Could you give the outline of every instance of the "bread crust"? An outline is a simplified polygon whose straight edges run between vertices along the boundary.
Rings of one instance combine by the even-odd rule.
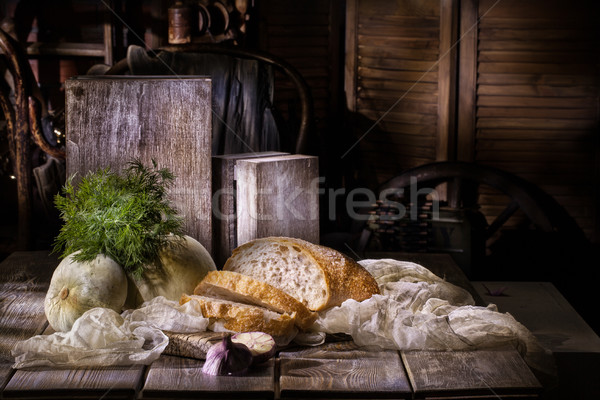
[[[267,333],[275,337],[285,337],[291,335],[295,328],[295,314],[291,315],[287,313],[279,314],[263,308],[210,297],[184,294],[180,300],[180,304],[184,304],[188,302],[193,301],[200,310],[205,318],[209,319],[211,324],[218,322],[222,322],[225,329],[236,332],[241,332],[258,331]],[[277,317],[270,316],[269,313],[276,314]]]
[[[333,249],[306,241],[301,239],[285,237],[267,237],[254,240],[236,248],[222,269],[235,271],[235,259],[237,255],[250,248],[258,242],[270,241],[282,244],[295,246],[308,256],[322,271],[327,288],[323,301],[309,308],[315,311],[321,311],[339,305],[348,299],[362,301],[380,293],[377,283],[367,270],[351,258]]]
[[[194,295],[205,295],[224,298],[228,300],[237,301],[257,306],[266,308],[279,313],[296,314],[295,324],[302,330],[307,330],[315,321],[318,316],[318,314],[309,310],[305,305],[290,295],[275,287],[265,282],[260,281],[246,275],[231,271],[210,271],[197,286],[194,291]],[[234,299],[237,295],[238,299]]]

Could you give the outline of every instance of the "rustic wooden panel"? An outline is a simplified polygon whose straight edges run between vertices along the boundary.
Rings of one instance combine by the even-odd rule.
[[[375,351],[361,350],[352,344],[336,343],[294,352],[280,352],[280,388],[282,397],[301,397],[322,398],[347,397],[350,391],[353,398],[411,398],[411,390],[397,351]]]
[[[87,172],[109,166],[118,172],[130,159],[137,158],[149,166],[154,159],[160,167],[167,167],[177,176],[174,185],[169,191],[174,204],[184,217],[186,233],[199,241],[210,251],[211,245],[211,84],[208,78],[188,77],[104,77],[70,78],[66,83],[67,175],[78,173],[80,177]]]
[[[417,397],[428,397],[459,395],[463,398],[479,396],[486,396],[490,398],[507,395],[535,395],[541,392],[542,387],[516,350],[496,350],[488,351],[481,350],[477,351],[449,352],[437,351],[417,351],[401,352],[410,382]]]
[[[39,368],[31,370],[18,370],[2,392],[3,398],[38,399],[68,398],[95,399],[101,398],[112,399],[134,399],[141,384],[144,370],[144,366],[132,366],[130,367],[121,367],[78,369],[61,369]]]
[[[237,242],[239,246],[253,239],[268,236],[288,236],[300,238],[313,243],[319,243],[318,164],[318,158],[313,156],[297,155],[238,160],[236,164],[237,206]]]
[[[13,373],[12,367],[14,360],[11,354],[12,348],[17,341],[24,340],[34,335],[42,333],[47,325],[43,304],[52,273],[58,264],[57,258],[46,251],[36,251],[34,252],[17,252],[13,253],[0,263],[0,388],[4,387]]]
[[[259,152],[257,153],[242,153],[225,155],[213,156],[212,161],[212,166],[213,174],[212,179],[213,201],[213,258],[218,268],[222,267],[231,254],[232,250],[237,247],[237,229],[236,206],[236,186],[234,170],[238,160],[289,154],[281,152]]]
[[[581,215],[598,207],[591,182],[597,182],[597,134],[599,119],[597,106],[599,99],[598,50],[600,46],[597,21],[600,11],[596,2],[586,1],[570,4],[558,1],[538,1],[520,2],[509,0],[498,3],[487,0],[479,0],[478,5],[478,65],[476,115],[475,135],[471,144],[477,162],[492,165],[501,165],[503,169],[516,174],[547,190],[568,210],[591,239],[597,229],[590,226],[589,217]],[[482,209],[489,213],[499,211],[492,196],[485,196]],[[569,166],[561,170],[550,167],[563,164]],[[573,191],[568,196],[560,195],[568,188]],[[589,190],[582,189],[587,181]]]
[[[354,158],[360,160],[360,168],[369,173],[362,173],[369,186],[379,183],[402,170],[437,158],[436,154],[447,153],[448,130],[453,124],[453,103],[449,101],[453,87],[453,55],[452,38],[456,32],[452,21],[456,16],[455,3],[432,0],[418,2],[406,1],[391,2],[358,0],[348,4],[346,18],[346,93],[349,108],[354,111],[362,122],[353,126],[351,142],[356,144],[351,150]],[[418,145],[413,146],[405,139],[406,135],[421,135],[423,139],[434,140],[433,148],[440,147],[433,153]],[[444,51],[448,51],[447,57],[442,57]],[[442,8],[449,5],[446,13]]]
[[[218,398],[258,398],[273,399],[275,390],[274,367],[274,358],[266,363],[254,366],[243,376],[212,376],[203,374],[201,369],[205,361],[171,356],[162,356],[150,366],[144,386],[141,393],[143,399],[175,399]]]

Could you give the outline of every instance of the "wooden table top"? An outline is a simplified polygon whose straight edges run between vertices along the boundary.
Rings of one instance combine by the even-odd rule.
[[[38,368],[27,370],[13,370],[10,350],[17,341],[45,332],[49,327],[44,314],[43,302],[53,270],[58,264],[57,258],[42,251],[13,253],[0,264],[0,397],[25,399],[78,398],[102,399],[239,398],[378,398],[412,399],[419,398],[496,398],[500,395],[535,398],[542,392],[542,386],[516,351],[511,349],[452,352],[410,351],[367,351],[358,347],[351,341],[336,341],[312,348],[291,347],[280,351],[277,356],[265,364],[254,367],[243,377],[208,376],[201,373],[203,360],[163,355],[149,366],[68,369]],[[418,262],[449,281],[470,289],[468,282],[449,256],[435,254],[419,255],[401,255],[402,259]]]

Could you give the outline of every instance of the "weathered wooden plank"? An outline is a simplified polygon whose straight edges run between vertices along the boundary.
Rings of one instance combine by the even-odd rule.
[[[110,399],[132,399],[136,397],[144,375],[144,366],[132,366],[130,367],[115,367],[80,369],[37,368],[30,370],[17,370],[1,395],[5,398],[38,399],[72,398],[91,399],[105,398]]]
[[[501,107],[524,107],[547,108],[584,108],[589,106],[590,102],[596,101],[592,98],[564,98],[520,96],[512,96],[508,95],[502,96],[495,96],[479,95],[477,101],[478,106]]]
[[[478,32],[477,25],[479,22],[477,17],[478,13],[478,2],[475,0],[466,0],[461,3],[460,20],[460,30],[459,35],[461,42],[459,47],[458,74],[457,134],[456,135],[457,160],[461,161],[472,162],[474,158],[475,128],[476,93],[477,83],[477,64],[478,58],[477,54]]]
[[[593,75],[596,71],[596,66],[585,63],[573,63],[555,64],[527,62],[516,62],[516,60],[512,62],[483,62],[479,64],[479,72],[484,73],[506,73],[527,74],[531,73],[546,74],[559,74],[563,73],[568,74],[577,74],[575,73]]]
[[[414,101],[437,105],[438,95],[436,94],[422,93],[418,93],[410,91],[401,92],[390,90],[385,90],[366,88],[361,87],[358,93],[359,98],[368,100],[373,98],[380,99],[387,99],[392,100],[391,105],[398,101]]]
[[[211,85],[209,78],[189,77],[146,77],[115,77],[71,78],[66,83],[67,175],[71,175],[77,172],[79,177],[90,171],[109,166],[118,171],[135,157],[149,166],[154,159],[160,168],[167,167],[177,176],[169,195],[185,219],[185,232],[199,241],[210,251],[211,247]]]
[[[501,50],[524,51],[576,51],[594,49],[598,47],[598,43],[588,38],[583,38],[575,41],[561,40],[545,40],[541,39],[535,40],[529,40],[525,38],[520,39],[504,40],[490,40],[480,41],[478,46],[479,50]]]
[[[525,129],[594,129],[597,123],[596,119],[566,119],[550,118],[540,119],[518,118],[493,118],[483,117],[477,119],[477,128],[497,128],[502,129],[506,128]]]
[[[47,325],[44,309],[44,300],[52,273],[58,264],[57,258],[46,251],[37,251],[33,252],[15,252],[8,256],[0,265],[0,389],[4,387],[13,373],[12,367],[14,360],[11,354],[12,347],[19,341],[24,340],[34,335],[42,333]]]
[[[374,37],[370,35],[366,35],[361,32],[357,36],[357,40],[360,46],[373,46],[374,41],[379,46],[386,48],[426,49],[439,50],[439,39],[401,37],[384,37],[380,36]]]
[[[38,251],[19,251],[11,253],[7,258],[0,263],[0,282],[6,282],[21,281],[33,279],[39,283],[49,283],[53,272],[60,260],[58,256],[45,250]]]
[[[438,91],[438,116],[437,125],[438,131],[436,143],[436,161],[442,161],[449,160],[455,152],[454,129],[456,105],[455,97],[456,91],[456,75],[457,67],[456,58],[457,50],[455,44],[457,39],[458,13],[458,2],[449,0],[440,3],[440,28],[439,33],[440,47]],[[445,190],[443,187],[440,194],[442,198],[446,198]]]
[[[409,0],[398,0],[392,3],[388,1],[365,1],[361,3],[360,11],[360,15],[366,17],[373,15],[386,15],[390,14],[394,15],[411,16],[419,18],[432,18],[439,17],[439,0],[424,0],[416,2]]]
[[[392,110],[397,112],[412,113],[419,113],[423,115],[437,115],[437,105],[424,103],[410,102],[400,102],[395,104]],[[361,99],[362,105],[361,109],[363,113],[375,113],[379,112],[379,113],[387,111],[391,105],[389,102],[380,101],[379,99]]]
[[[437,122],[437,115],[422,114],[416,113],[408,113],[398,112],[392,111],[395,109],[389,109],[391,110],[373,111],[361,110],[361,113],[367,117],[376,120],[383,116],[386,122],[390,122],[410,124],[424,124],[422,125],[430,124],[435,125]]]
[[[477,117],[495,117],[518,118],[528,117],[533,119],[540,118],[578,119],[592,119],[596,117],[597,113],[597,109],[593,108],[585,108],[575,109],[571,108],[567,109],[555,108],[557,109],[537,108],[496,107],[479,107],[477,110]],[[563,134],[563,137],[568,136]]]
[[[392,47],[387,47],[379,46],[375,47],[371,44],[361,44],[359,47],[360,55],[366,57],[371,57],[375,58],[377,57],[395,59],[421,60],[430,61],[437,61],[438,57],[438,49],[416,49]]]
[[[389,59],[374,57],[365,57],[359,57],[359,65],[364,66],[376,66],[380,68],[397,70],[418,71],[429,72],[438,71],[438,65],[437,61],[426,61],[404,60]]]
[[[447,352],[441,351],[409,351],[401,353],[407,373],[416,396],[421,397],[428,397],[458,395],[467,397],[476,395],[493,397],[507,395],[535,395],[541,392],[542,387],[516,350],[480,350],[478,351]]]
[[[581,130],[554,130],[530,129],[526,130],[518,129],[479,129],[477,132],[478,138],[494,140],[516,140],[524,138],[535,140],[539,140],[543,139],[548,140],[558,140],[567,138],[573,141],[586,141],[590,139],[590,131],[585,129]]]
[[[479,62],[512,62],[516,60],[521,62],[544,63],[578,63],[593,62],[599,58],[595,55],[590,53],[589,49],[583,49],[579,51],[563,51],[559,50],[549,51],[533,51],[529,52],[500,50],[481,50],[479,53]]]
[[[280,388],[282,397],[331,398],[339,397],[344,398],[352,394],[352,398],[411,398],[411,391],[397,351],[375,351],[363,350],[352,344],[338,344],[334,343],[305,350],[280,353]]]
[[[319,243],[318,176],[318,158],[313,156],[297,155],[289,155],[254,159],[238,160],[236,164],[237,206],[237,244],[241,245],[253,239],[268,236],[290,236],[306,240],[313,243]]]
[[[437,72],[427,72],[403,71],[382,69],[377,66],[372,67],[360,66],[358,70],[361,78],[386,79],[416,83],[414,82],[433,83],[437,83],[438,77]]]
[[[403,92],[408,91],[416,93],[426,93],[432,95],[438,95],[438,85],[435,83],[430,83],[398,81],[389,79],[385,80],[377,79],[361,78],[359,82],[359,88],[363,89],[388,90]]]
[[[201,373],[204,361],[180,357],[168,356],[162,356],[150,366],[145,383],[141,392],[142,399],[175,399],[218,398],[258,398],[273,399],[275,390],[274,365],[274,358],[266,363],[252,366],[247,373],[241,376],[212,376]]]
[[[238,160],[289,154],[281,152],[259,152],[257,153],[242,153],[225,155],[213,156],[212,161],[213,179],[212,183],[213,197],[213,250],[212,255],[218,268],[222,267],[231,254],[232,250],[237,247],[237,227],[236,204],[236,186],[234,170]]]
[[[477,82],[481,84],[497,84],[518,85],[529,84],[552,85],[562,86],[581,85],[597,85],[600,81],[600,79],[596,76],[572,75],[560,74],[556,75],[548,74],[490,74],[484,73],[478,75]]]
[[[591,97],[597,94],[597,87],[587,85],[555,86],[537,84],[525,85],[512,85],[501,83],[497,84],[478,84],[477,94],[481,95],[500,95],[523,96],[558,97]]]

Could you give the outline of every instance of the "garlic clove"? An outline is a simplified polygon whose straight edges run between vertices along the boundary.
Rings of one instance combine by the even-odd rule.
[[[208,351],[206,356],[206,360],[202,368],[202,372],[208,375],[243,375],[251,364],[253,359],[252,354],[248,347],[244,344],[232,342],[230,334],[222,339],[222,341],[211,346]]]

